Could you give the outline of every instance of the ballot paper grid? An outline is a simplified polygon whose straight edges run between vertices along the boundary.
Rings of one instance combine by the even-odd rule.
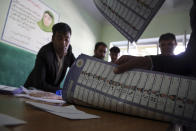
[[[85,55],[81,55],[77,60],[70,70],[74,70],[77,74],[72,73],[68,74],[69,79],[69,83],[65,83],[64,87],[67,87],[66,93],[68,94],[70,98],[76,99],[84,102],[92,106],[112,111],[130,114],[139,114],[140,116],[162,120],[174,119],[185,120],[191,122],[196,122],[196,80],[191,78],[181,77],[183,76],[172,75],[164,73],[151,72],[142,70],[142,71],[133,70],[122,74],[117,75],[113,73],[114,65]],[[161,116],[162,113],[168,116],[168,117]],[[78,77],[72,79],[72,75]]]
[[[158,11],[164,2],[166,0],[94,0],[94,2],[96,6],[98,9],[113,26],[127,38],[130,42],[137,41],[143,32],[154,16]]]

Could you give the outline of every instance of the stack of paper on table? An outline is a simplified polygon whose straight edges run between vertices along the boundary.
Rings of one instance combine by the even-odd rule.
[[[16,93],[15,96],[19,97],[23,97],[28,98],[33,100],[44,101],[42,102],[57,103],[62,104],[66,102],[62,100],[62,97],[50,92],[47,92],[39,90],[33,89],[35,90],[29,90],[23,87],[22,87],[17,90],[20,90],[20,93]]]
[[[28,102],[28,100],[26,103],[31,105],[35,107],[43,110],[50,113],[63,117],[70,119],[85,119],[100,118],[99,116],[94,115],[86,113],[75,108],[76,107],[72,105],[68,106],[55,106],[44,104],[32,102]]]
[[[4,93],[13,94],[13,92],[17,89],[19,88],[15,87],[4,85],[0,85],[0,93]]]

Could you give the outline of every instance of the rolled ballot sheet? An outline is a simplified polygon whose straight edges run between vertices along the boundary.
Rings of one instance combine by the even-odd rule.
[[[186,125],[191,126],[195,126],[196,120],[196,79],[194,78],[171,74],[146,70],[134,69],[124,73],[120,74],[114,74],[113,70],[116,65],[105,61],[100,60],[96,58],[81,54],[74,63],[70,69],[66,78],[63,89],[63,99],[68,102],[86,106],[93,107],[99,109],[133,115],[157,120],[175,122]]]
[[[127,38],[130,42],[137,41],[144,31],[153,18],[161,7],[165,1],[166,0],[94,0],[94,2],[97,8],[104,17],[120,32],[123,36]]]

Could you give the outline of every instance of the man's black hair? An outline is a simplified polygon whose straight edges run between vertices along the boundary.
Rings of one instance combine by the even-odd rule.
[[[117,47],[115,46],[110,49],[110,54],[111,52],[116,53],[120,53],[120,49]]]
[[[64,23],[59,23],[55,24],[52,28],[53,35],[55,35],[56,33],[57,32],[65,34],[69,32],[71,34],[72,33],[71,28],[68,24]]]
[[[175,40],[176,42],[176,38],[174,34],[172,33],[164,33],[166,34],[162,34],[159,39],[159,42],[163,40]]]
[[[98,46],[105,46],[107,49],[107,45],[103,42],[97,42],[95,46],[95,50],[96,50],[100,47]]]

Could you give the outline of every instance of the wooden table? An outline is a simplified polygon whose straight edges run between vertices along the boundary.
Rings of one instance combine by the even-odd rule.
[[[28,99],[13,97],[15,96],[5,95],[0,95],[0,113],[8,114],[9,115],[18,118],[27,122],[26,124],[17,126],[7,127],[9,131],[166,131],[169,126],[169,123],[144,119],[136,117],[109,112],[78,106],[75,107],[77,108],[88,113],[94,114],[99,116],[102,117],[98,119],[80,120],[70,120],[62,117],[56,116],[47,112],[38,109],[24,103],[24,101]]]

